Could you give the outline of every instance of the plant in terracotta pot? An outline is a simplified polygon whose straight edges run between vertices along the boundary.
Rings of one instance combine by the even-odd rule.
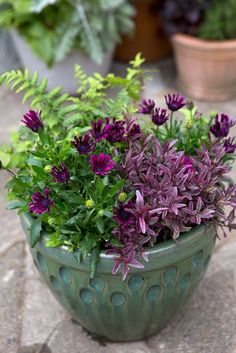
[[[228,100],[236,95],[236,77],[235,73],[236,51],[236,31],[235,18],[236,4],[234,0],[227,0],[223,2],[219,0],[197,1],[190,0],[186,1],[180,0],[176,1],[170,0],[166,0],[161,11],[162,25],[166,33],[170,36],[174,51],[178,73],[180,87],[189,95],[197,99],[209,101]]]
[[[119,41],[121,33],[130,33],[133,29],[133,22],[131,18],[133,14],[133,8],[129,2],[122,0],[102,1],[84,0],[80,1],[62,0],[31,1],[25,0],[1,0],[0,25],[12,30],[12,36],[23,66],[28,68],[31,72],[38,71],[41,78],[47,77],[49,81],[49,88],[61,85],[65,91],[75,92],[76,86],[73,79],[73,67],[78,62],[88,74],[99,72],[104,76],[109,70],[115,45]]]
[[[18,208],[34,261],[40,273],[55,296],[79,323],[92,333],[114,341],[130,341],[145,338],[161,330],[177,310],[183,306],[203,276],[212,253],[217,233],[225,227],[235,229],[236,185],[228,184],[227,174],[232,166],[236,144],[228,133],[235,122],[225,114],[218,114],[215,118],[209,119],[198,113],[191,103],[187,103],[184,97],[176,94],[166,96],[166,108],[157,107],[153,100],[145,100],[137,107],[130,98],[130,88],[136,87],[135,96],[140,88],[140,57],[137,57],[125,80],[125,86],[115,99],[100,98],[100,91],[93,90],[93,98],[90,102],[95,118],[90,122],[87,117],[86,100],[74,100],[72,105],[61,106],[62,97],[57,97],[59,125],[51,127],[51,113],[55,115],[55,108],[37,92],[33,100],[33,108],[24,115],[19,139],[26,148],[19,151],[18,143],[5,147],[5,154],[0,154],[2,168],[9,172],[11,177],[7,184],[11,209]],[[16,72],[3,74],[0,81],[17,86]],[[225,206],[232,207],[229,216],[225,210]],[[15,158],[20,153],[22,159],[16,163]],[[184,115],[183,120],[179,119],[181,108]],[[37,86],[34,78],[28,78],[33,84]],[[48,97],[52,97],[56,92],[48,92]],[[73,112],[74,116],[68,118],[68,112]]]

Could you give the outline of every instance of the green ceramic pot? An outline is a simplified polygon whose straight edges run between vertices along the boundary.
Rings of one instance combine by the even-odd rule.
[[[181,235],[177,243],[173,241],[168,241],[146,250],[150,261],[145,265],[145,269],[133,269],[124,282],[121,281],[121,275],[111,275],[114,256],[101,253],[96,278],[90,279],[89,258],[79,264],[74,255],[61,247],[57,248],[45,248],[45,242],[46,234],[42,239],[31,251],[34,262],[44,280],[54,295],[61,304],[81,326],[98,336],[113,341],[131,341],[143,339],[159,332],[168,322],[176,311],[184,305],[204,275],[215,244],[216,234],[214,227],[198,226],[187,233]],[[29,237],[28,230],[31,220],[29,216],[24,215],[21,219],[24,230]]]

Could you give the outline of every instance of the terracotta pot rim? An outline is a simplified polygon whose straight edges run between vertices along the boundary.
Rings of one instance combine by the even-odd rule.
[[[181,234],[177,241],[171,240],[158,244],[151,248],[147,248],[145,252],[149,257],[149,259],[153,259],[154,261],[145,262],[145,269],[140,269],[132,268],[132,272],[143,271],[154,269],[156,266],[156,262],[164,263],[163,261],[170,265],[173,261],[173,257],[178,258],[182,258],[186,257],[186,252],[201,249],[203,244],[201,243],[208,243],[213,238],[208,236],[210,234],[216,236],[216,231],[213,225],[196,225],[188,232]],[[54,261],[60,262],[75,268],[79,268],[85,271],[89,271],[90,256],[89,256],[79,264],[76,260],[73,254],[69,253],[64,246],[53,248],[49,248],[45,246],[45,243],[48,238],[48,236],[45,232],[42,238],[37,244],[36,247],[40,250],[43,255],[54,259]],[[103,272],[110,272],[112,271],[114,259],[120,256],[116,255],[107,255],[104,250],[100,254],[99,269]],[[29,213],[25,213],[20,216],[22,226],[29,240],[29,234],[28,229],[33,219]]]
[[[213,40],[207,40],[196,37],[182,33],[177,33],[170,36],[171,42],[174,43],[188,47],[190,47],[198,49],[198,48],[207,50],[216,49],[220,50],[231,49],[236,49],[236,39],[220,40],[219,41]]]

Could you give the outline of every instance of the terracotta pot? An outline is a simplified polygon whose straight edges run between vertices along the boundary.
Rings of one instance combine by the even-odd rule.
[[[207,101],[225,101],[236,96],[236,40],[218,41],[207,41],[183,34],[176,34],[171,37],[171,40],[174,50],[178,74],[178,81],[181,89],[189,96],[195,99]]]
[[[159,332],[169,321],[177,311],[181,309],[197,287],[204,275],[215,244],[216,234],[215,226],[195,226],[191,231],[180,235],[177,244],[174,240],[166,241],[151,248],[147,248],[145,252],[149,259],[144,269],[133,268],[125,281],[121,281],[121,274],[112,275],[112,271],[115,255],[108,255],[103,251],[101,252],[96,274],[94,278],[90,278],[90,256],[79,262],[78,254],[69,252],[64,247],[52,248],[45,247],[45,242],[48,237],[46,233],[31,251],[34,262],[41,276],[56,298],[78,323],[96,336],[105,338],[112,341],[131,341],[143,339]],[[21,223],[29,241],[30,236],[28,229],[33,219],[27,214],[21,216]]]
[[[171,47],[169,42],[167,38],[160,34],[160,23],[158,11],[157,9],[153,10],[154,6],[157,7],[161,0],[136,0],[134,3],[137,9],[137,13],[134,19],[136,29],[134,36],[130,37],[124,36],[122,42],[118,47],[115,54],[115,58],[119,60],[126,61],[133,59],[135,55],[139,52],[141,52],[147,61],[153,61],[164,57],[168,55],[171,51]]]

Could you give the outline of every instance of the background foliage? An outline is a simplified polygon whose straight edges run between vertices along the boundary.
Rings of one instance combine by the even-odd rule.
[[[119,0],[43,0],[39,1],[33,0],[0,0],[1,11],[0,12],[0,25],[9,28],[14,28],[19,31],[20,35],[24,37],[32,49],[47,65],[51,66],[56,62],[61,60],[66,56],[75,48],[79,48],[96,62],[101,64],[104,53],[113,49],[115,44],[120,40],[120,34],[125,33],[131,33],[133,29],[133,22],[131,18],[134,14],[134,9],[131,5],[131,1]]]

